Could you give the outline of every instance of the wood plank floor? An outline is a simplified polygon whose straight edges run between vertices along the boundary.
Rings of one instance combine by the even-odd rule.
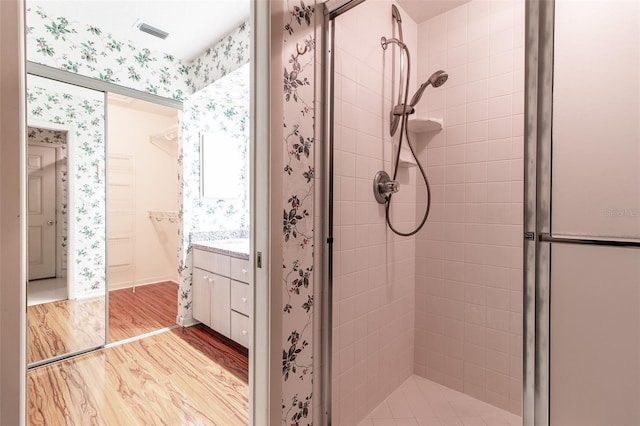
[[[92,347],[103,345],[105,335],[104,298],[66,300],[31,306],[27,307],[28,349],[27,360],[29,364],[58,356],[83,350]],[[178,285],[172,282],[160,283],[137,287],[134,293],[131,288],[109,291],[109,335],[108,342],[115,342],[175,325],[177,311]]]
[[[27,307],[27,360],[29,364],[65,354],[79,351],[88,348],[103,345],[105,333],[105,302],[103,297],[70,301],[66,300],[31,306]],[[96,312],[103,313],[96,316]]]
[[[178,284],[168,281],[137,287],[134,293],[131,288],[109,291],[109,342],[114,342],[137,336],[167,327],[175,325],[177,313]]]
[[[199,325],[193,327],[177,329],[51,365],[29,371],[27,381],[28,423],[33,425],[246,425],[248,421],[248,361],[246,352],[228,344],[226,339]]]

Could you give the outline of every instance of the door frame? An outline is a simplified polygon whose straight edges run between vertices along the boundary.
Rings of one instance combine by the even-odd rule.
[[[54,227],[53,252],[53,274],[54,278],[58,278],[60,262],[60,254],[58,249],[59,233],[57,228],[59,223],[58,210],[57,206],[58,200],[57,194],[59,190],[58,173],[58,166],[61,156],[60,143],[53,143],[49,144],[42,142],[31,142],[27,141],[27,159],[33,149],[42,148],[49,150],[53,150],[54,169],[52,178],[54,187],[52,204],[53,216],[55,218]],[[33,281],[31,278],[32,272],[30,262],[28,265],[28,282]],[[29,215],[32,213],[28,213],[27,218],[27,236],[29,233]],[[27,191],[29,191],[29,176],[27,176]],[[50,251],[48,247],[42,249],[42,253]],[[34,280],[52,278],[50,277],[39,277]],[[27,166],[27,173],[29,173],[29,166]],[[29,194],[27,194],[27,201],[29,198]]]
[[[9,0],[0,2],[0,50],[2,54],[0,94],[0,111],[2,122],[0,129],[0,163],[2,171],[0,178],[0,192],[3,202],[0,208],[0,327],[2,338],[0,349],[0,395],[0,423],[22,425],[26,423],[26,292],[24,284],[26,275],[26,224],[25,171],[24,162],[26,155],[26,101],[25,96],[27,67],[25,45],[25,0]],[[263,268],[254,268],[254,277],[265,285],[255,285],[254,316],[252,331],[252,348],[268,348],[266,355],[259,358],[249,355],[250,373],[250,421],[254,424],[269,424],[271,420],[280,420],[281,388],[279,357],[281,316],[278,309],[271,309],[271,305],[278,306],[279,262],[277,254],[281,251],[277,231],[271,239],[271,229],[279,229],[277,221],[279,209],[279,168],[271,160],[277,160],[281,153],[277,145],[271,152],[271,139],[278,126],[271,126],[270,108],[276,103],[271,92],[271,54],[277,51],[279,28],[272,29],[271,22],[280,7],[261,0],[252,0],[252,72],[255,77],[255,97],[251,109],[253,113],[251,147],[254,151],[251,161],[255,168],[252,179],[252,198],[256,211],[251,220],[252,230],[263,230],[250,242],[253,254],[260,250],[263,258]],[[109,91],[129,95],[128,91],[119,86],[109,86]],[[149,95],[156,102],[162,98]]]
[[[66,133],[67,147],[67,191],[69,195],[67,199],[67,235],[71,236],[75,234],[75,201],[72,195],[75,188],[75,175],[69,171],[75,170],[75,127],[73,126],[59,124],[35,119],[37,120],[29,120],[27,127],[34,127],[47,130],[58,131],[62,131]],[[72,282],[69,278],[75,274],[75,244],[73,238],[67,238],[67,274],[66,278],[67,292],[67,298],[71,299],[75,298],[75,293]],[[61,154],[60,143],[55,144],[42,144],[42,146],[56,146],[56,160],[59,161],[64,158]],[[58,271],[58,259],[56,259],[56,275]],[[59,219],[57,210],[56,212],[56,221]],[[56,178],[56,192],[58,183]]]

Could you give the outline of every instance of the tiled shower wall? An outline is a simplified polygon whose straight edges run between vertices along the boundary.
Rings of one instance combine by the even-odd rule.
[[[388,113],[391,103],[391,68],[392,48],[385,51],[381,48],[380,37],[392,35],[391,2],[366,2],[336,19],[336,35],[334,187],[334,216],[333,379],[333,423],[340,425],[355,425],[361,420],[413,372],[415,238],[395,238],[386,228],[384,207],[373,200],[372,179],[376,172],[384,168],[391,174],[391,139],[388,132]],[[398,178],[403,188],[394,197],[393,219],[399,229],[408,230],[415,222],[415,168],[400,170]],[[407,17],[403,22],[406,40],[417,40],[417,26]]]
[[[415,373],[518,414],[521,409],[522,335],[522,246],[524,63],[524,1],[473,1],[420,24],[418,32],[418,77],[421,82],[438,69],[446,70],[450,77],[444,87],[426,92],[418,111],[419,115],[444,118],[444,129],[438,132],[420,135],[417,143],[431,179],[433,204],[429,222],[416,240],[416,312]],[[423,207],[418,205],[418,215]]]

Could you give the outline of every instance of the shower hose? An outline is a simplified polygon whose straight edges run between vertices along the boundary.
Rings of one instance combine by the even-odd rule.
[[[413,230],[409,232],[402,232],[396,229],[393,225],[390,218],[390,208],[393,194],[389,194],[385,208],[385,215],[387,224],[394,233],[401,236],[411,236],[420,231],[425,224],[429,215],[431,206],[431,193],[429,181],[425,171],[417,156],[411,143],[407,123],[409,115],[413,112],[413,107],[410,111],[404,110],[401,120],[400,129],[399,140],[392,180],[396,181],[403,140],[403,133],[406,140],[407,144],[421,174],[426,186],[427,198],[427,203],[424,215],[419,225]],[[408,52],[407,53],[407,74],[404,97],[404,105],[407,106],[408,96],[408,86],[410,70]]]

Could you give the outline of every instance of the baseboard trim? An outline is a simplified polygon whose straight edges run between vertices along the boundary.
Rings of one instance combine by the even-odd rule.
[[[131,282],[115,284],[116,285],[109,285],[109,291],[111,291],[131,288],[157,284],[164,282],[172,282],[177,285],[179,284],[175,278],[156,278],[158,279],[140,281],[135,283]]]
[[[180,326],[185,327],[189,327],[195,325],[200,324],[200,321],[196,320],[192,317],[184,318],[183,317],[179,315],[176,319],[176,323]]]

